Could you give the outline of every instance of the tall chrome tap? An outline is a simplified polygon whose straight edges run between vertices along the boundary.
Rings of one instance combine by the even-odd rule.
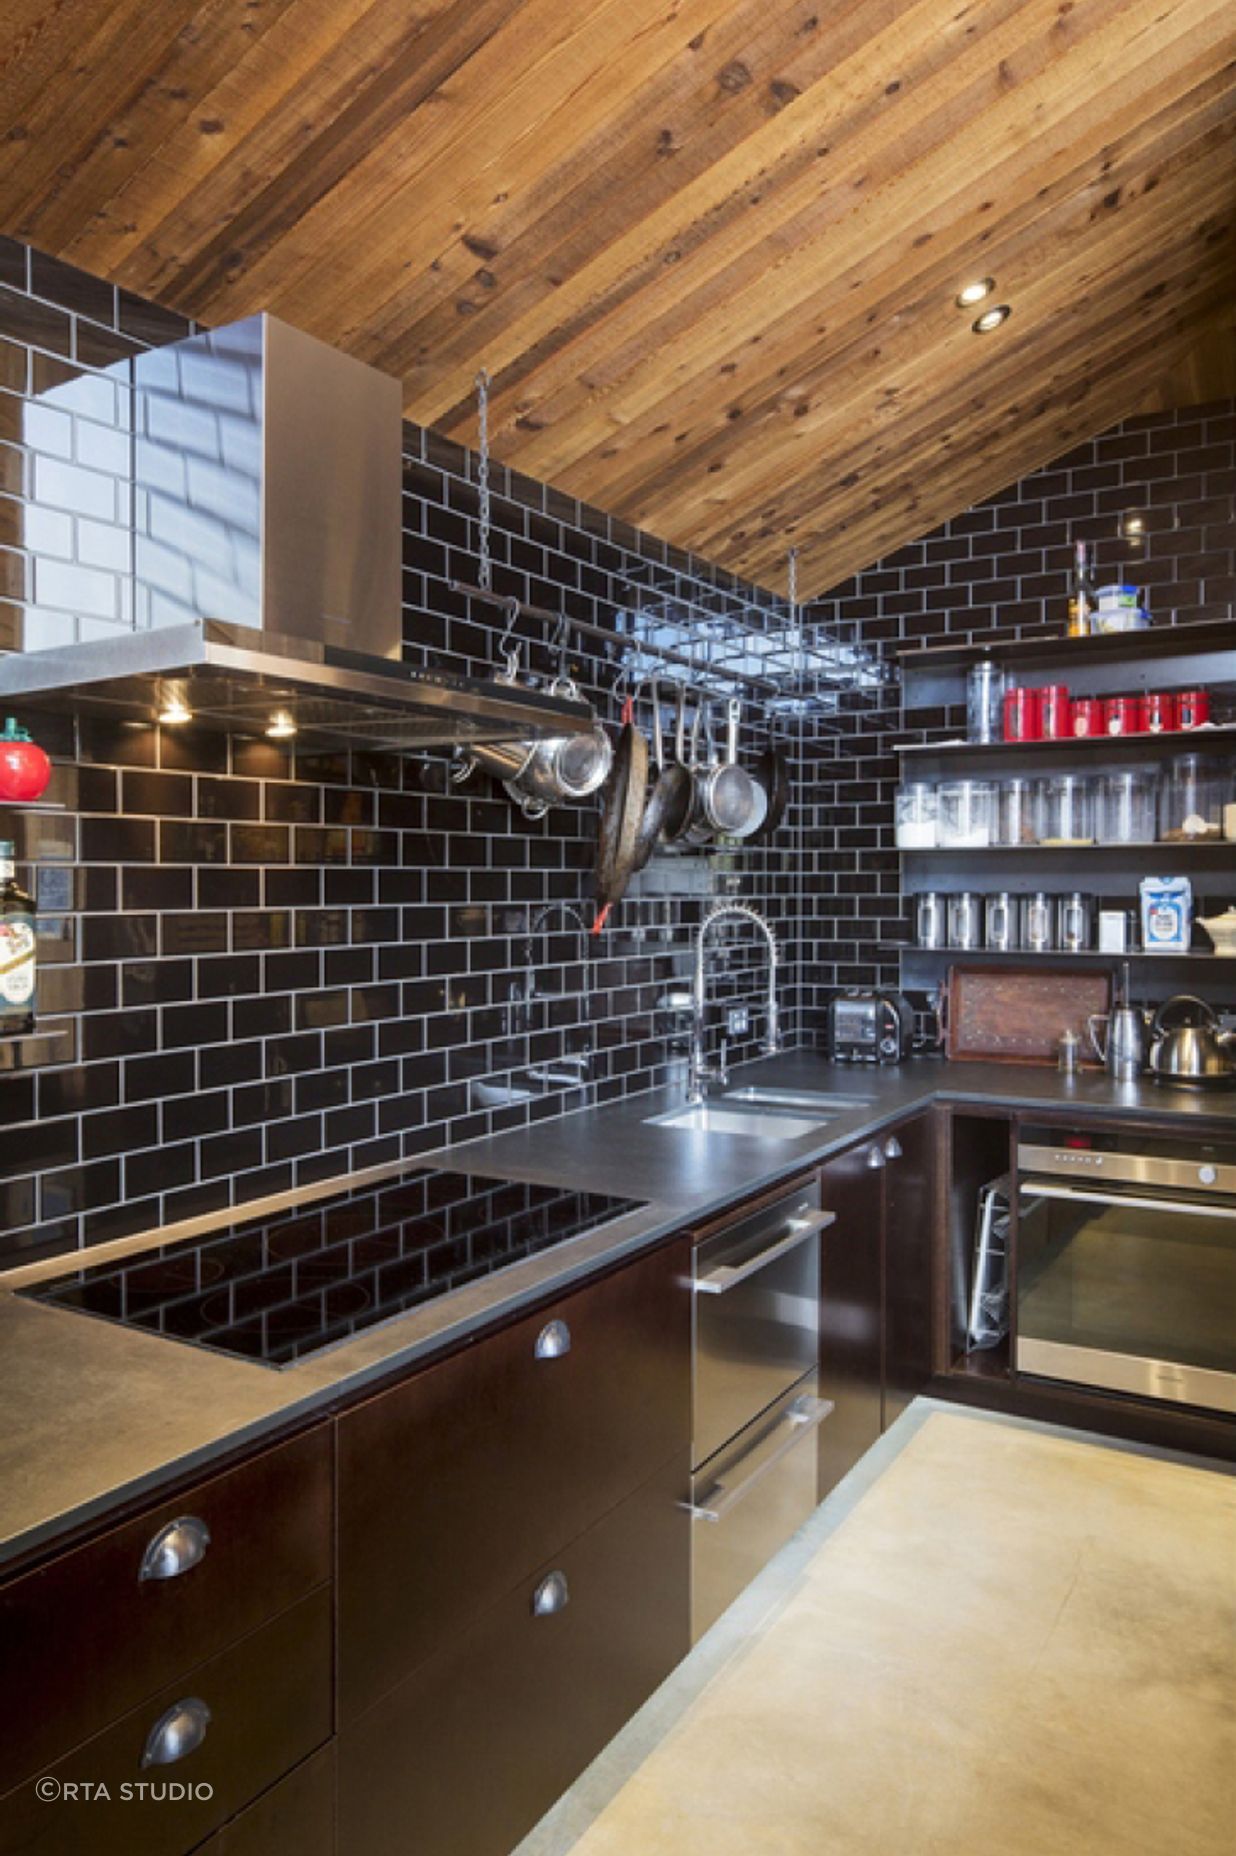
[[[688,1102],[697,1103],[704,1099],[707,1087],[713,1080],[725,1085],[728,1080],[726,1061],[726,1041],[722,1040],[722,1053],[718,1065],[710,1065],[706,1055],[705,1020],[707,1003],[705,958],[707,937],[714,924],[732,916],[751,921],[765,937],[768,949],[767,1029],[761,1048],[769,1056],[781,1050],[776,983],[780,956],[778,944],[772,929],[761,913],[751,905],[739,902],[717,904],[704,918],[696,935],[692,990],[692,1022],[688,1068]]]

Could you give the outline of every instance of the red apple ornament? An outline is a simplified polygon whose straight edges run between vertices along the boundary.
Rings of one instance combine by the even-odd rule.
[[[30,802],[40,798],[48,786],[52,771],[51,761],[43,749],[32,741],[27,731],[19,727],[11,716],[0,733],[0,802]]]

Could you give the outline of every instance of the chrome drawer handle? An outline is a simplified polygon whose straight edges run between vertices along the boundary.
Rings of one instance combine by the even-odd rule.
[[[869,1170],[880,1170],[886,1166],[886,1158],[878,1143],[873,1143],[868,1150],[866,1157],[866,1165]]]
[[[721,1264],[694,1278],[693,1287],[697,1294],[721,1295],[745,1282],[764,1268],[833,1224],[836,1216],[834,1212],[814,1210],[804,1216],[792,1218],[781,1229],[786,1233],[757,1254],[738,1265]]]
[[[803,1394],[786,1408],[779,1421],[787,1427],[788,1434],[746,1478],[736,1483],[717,1482],[707,1491],[708,1499],[699,1503],[685,1502],[681,1504],[694,1520],[718,1523],[772,1470],[797,1446],[805,1431],[817,1429],[835,1410],[835,1402]]]
[[[186,1698],[171,1706],[151,1728],[147,1737],[141,1761],[142,1768],[170,1765],[188,1756],[201,1746],[212,1718],[210,1709],[205,1702],[197,1698]]]
[[[144,1552],[139,1572],[139,1582],[169,1580],[183,1575],[201,1562],[211,1541],[210,1528],[198,1517],[189,1515],[179,1517],[168,1523],[153,1536]]]
[[[883,1150],[885,1158],[890,1161],[895,1160],[902,1157],[903,1150],[897,1136],[889,1136],[885,1142]]]
[[[534,1358],[539,1359],[552,1359],[564,1356],[571,1350],[572,1338],[568,1324],[560,1319],[555,1319],[546,1324],[541,1330],[537,1337],[534,1348]]]
[[[560,1571],[553,1571],[537,1585],[532,1598],[532,1612],[534,1616],[548,1616],[563,1611],[568,1604],[570,1595],[566,1575]]]

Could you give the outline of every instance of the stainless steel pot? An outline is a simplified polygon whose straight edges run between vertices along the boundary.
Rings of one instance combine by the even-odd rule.
[[[507,793],[530,819],[542,818],[553,805],[587,798],[604,784],[612,766],[613,748],[606,731],[598,723],[587,733],[529,742],[481,744],[470,749],[470,764],[481,766],[501,781]],[[579,701],[582,695],[571,677],[559,677],[550,685],[549,694]],[[512,685],[518,681],[519,655],[518,650],[507,653],[506,672],[495,681]]]

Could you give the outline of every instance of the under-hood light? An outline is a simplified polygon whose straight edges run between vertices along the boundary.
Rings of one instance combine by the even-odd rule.
[[[177,696],[168,699],[160,710],[157,717],[160,724],[167,726],[179,726],[192,722],[193,714],[190,708]]]
[[[276,740],[286,740],[295,737],[297,733],[297,726],[291,714],[285,710],[274,712],[265,733],[269,739]]]

